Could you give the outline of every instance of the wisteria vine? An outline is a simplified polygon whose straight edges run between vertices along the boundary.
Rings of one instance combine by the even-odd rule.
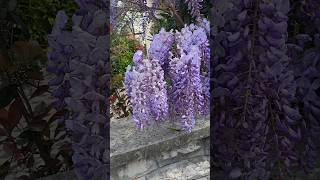
[[[209,114],[209,100],[210,96],[209,89],[209,65],[210,54],[209,43],[207,38],[209,33],[207,27],[208,21],[203,19],[203,23],[197,25],[193,24],[186,26],[180,31],[173,32],[162,29],[158,34],[154,35],[148,52],[149,58],[145,59],[142,51],[136,52],[133,58],[134,65],[127,68],[125,83],[133,110],[133,119],[139,128],[144,128],[151,124],[152,121],[158,122],[158,119],[177,119],[180,123],[181,129],[191,132],[195,124],[195,119],[199,116]],[[156,109],[160,110],[163,105],[161,112],[156,113],[157,116],[152,115]],[[152,66],[150,64],[157,64]],[[153,76],[159,78],[152,78]],[[156,98],[153,96],[159,96]]]

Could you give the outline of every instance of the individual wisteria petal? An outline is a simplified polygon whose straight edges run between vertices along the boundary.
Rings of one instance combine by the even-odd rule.
[[[108,17],[104,10],[98,10],[94,13],[93,18],[93,19],[91,23],[88,27],[87,31],[92,34],[95,35],[103,34],[107,32],[107,22],[106,24]]]
[[[69,90],[71,95],[73,96],[71,97],[78,98],[82,97],[82,96],[86,91],[87,87],[86,86],[81,79],[74,77],[70,77],[69,80],[69,84],[70,82],[71,89]]]
[[[94,91],[89,91],[91,92],[87,92],[86,95],[85,93],[83,97],[88,100],[95,101],[103,101],[107,98],[102,95]]]

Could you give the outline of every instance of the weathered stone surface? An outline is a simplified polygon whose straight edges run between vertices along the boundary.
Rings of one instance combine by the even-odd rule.
[[[209,161],[208,157],[198,157],[193,159],[193,161],[187,160],[183,160],[158,169],[158,170],[146,176],[148,180],[153,180],[164,179],[169,180],[173,179],[178,180],[195,179],[199,179],[209,177],[210,167]]]
[[[137,179],[141,178],[146,180],[153,179],[192,179],[207,178],[209,175],[209,162],[207,153],[208,155],[209,143],[209,120],[205,119],[198,119],[194,129],[190,134],[182,131],[174,131],[168,128],[172,126],[171,122],[156,126],[151,127],[143,131],[140,131],[136,129],[133,122],[128,119],[121,119],[121,120],[111,122],[111,171],[112,179]],[[142,162],[157,162],[151,166],[141,163]],[[198,164],[200,159],[204,162]]]
[[[143,174],[146,174],[158,168],[156,161],[152,160],[141,159],[141,160],[134,161],[132,162],[128,162],[128,164],[122,168],[119,168],[118,171],[118,177],[121,179],[128,177],[132,179],[141,176],[143,177]]]
[[[167,123],[162,125],[150,127],[144,131],[140,131],[136,129],[133,122],[129,119],[119,119],[119,121],[115,121],[111,123],[110,142],[111,150],[111,154],[110,154],[112,166],[115,167],[123,165],[128,161],[137,159],[135,155],[138,151],[146,158],[152,157],[156,154],[160,154],[162,152],[167,152],[173,149],[177,149],[194,140],[202,139],[209,136],[209,120],[201,119],[198,120],[193,132],[190,133],[174,131],[170,129],[171,123]]]

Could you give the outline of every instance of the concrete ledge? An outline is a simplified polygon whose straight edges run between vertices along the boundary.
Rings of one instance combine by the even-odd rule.
[[[172,126],[170,122],[162,124],[158,126],[153,126],[143,131],[140,131],[136,129],[133,122],[129,118],[112,121],[111,125],[110,136],[111,137],[110,142],[110,154],[112,167],[116,167],[121,165],[126,164],[126,162],[137,158],[143,154],[144,158],[148,158],[156,154],[178,148],[194,140],[203,139],[209,137],[209,127],[210,123],[209,120],[203,119],[198,119],[194,130],[190,133],[179,131],[175,131],[168,128]]]
[[[207,177],[209,178],[209,150],[210,144],[209,140],[210,126],[209,118],[201,119],[197,119],[195,127],[191,133],[180,131],[176,131],[169,128],[173,126],[171,122],[164,123],[159,125],[155,125],[143,131],[137,130],[129,117],[125,119],[115,120],[111,123],[111,142],[110,140],[111,148],[110,153],[111,163],[111,179],[117,180],[120,179],[172,179],[170,173],[179,175],[185,169],[189,167],[195,168],[201,166],[208,166],[201,168],[206,168],[205,174],[197,174],[198,172],[189,175],[187,179],[197,179]]]

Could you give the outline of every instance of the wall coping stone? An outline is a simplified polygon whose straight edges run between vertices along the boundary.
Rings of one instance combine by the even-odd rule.
[[[203,118],[196,120],[196,124],[194,128],[190,134],[184,131],[176,131],[168,127],[172,127],[172,122],[166,122],[159,125],[154,125],[142,131],[136,128],[133,121],[129,118],[125,118],[123,119],[119,119],[111,122],[110,137],[110,145],[111,169],[120,166],[125,165],[128,161],[137,159],[142,158],[147,158],[155,156],[155,154],[159,154],[162,152],[166,152],[175,149],[177,149],[182,146],[193,140],[203,139],[209,137],[210,133],[210,123],[209,118]]]

